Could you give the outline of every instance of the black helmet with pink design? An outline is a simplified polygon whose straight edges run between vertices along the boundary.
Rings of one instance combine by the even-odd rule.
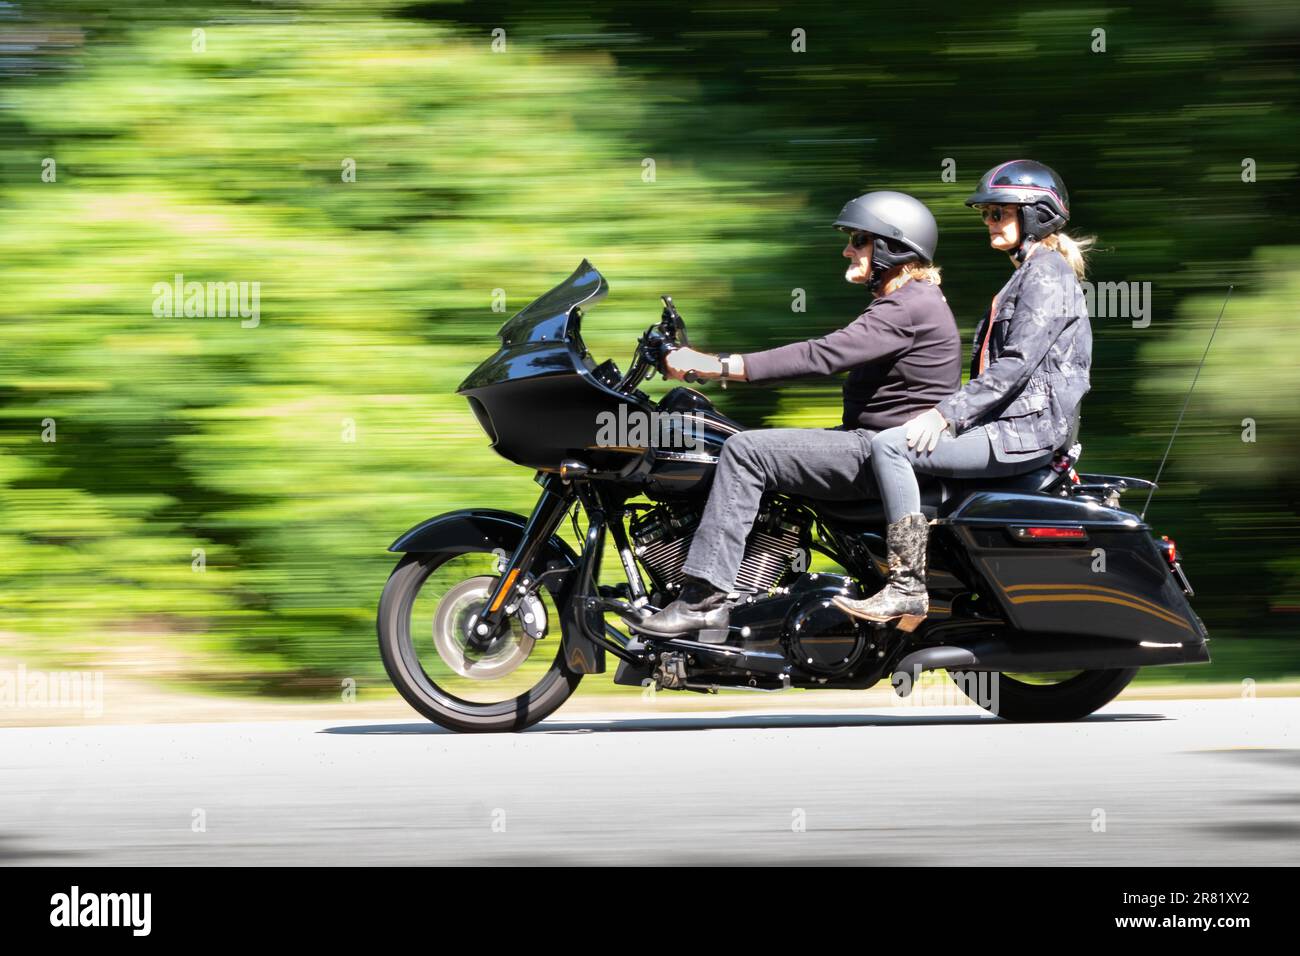
[[[1022,239],[1041,240],[1062,228],[1069,219],[1069,200],[1067,191],[1061,177],[1047,165],[1032,160],[1020,159],[1000,164],[984,174],[976,190],[966,201],[967,206],[979,206],[989,204],[1017,204],[1020,208],[1020,224]]]

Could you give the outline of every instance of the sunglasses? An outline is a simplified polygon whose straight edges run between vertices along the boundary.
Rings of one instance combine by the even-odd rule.
[[[986,223],[1000,223],[1004,217],[1004,213],[1001,206],[980,206],[981,219]]]
[[[872,234],[862,231],[857,231],[850,234],[848,241],[853,248],[859,250],[865,248],[874,238]]]

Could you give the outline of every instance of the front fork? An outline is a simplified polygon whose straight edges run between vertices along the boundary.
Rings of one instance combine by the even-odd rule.
[[[516,611],[519,603],[537,583],[530,571],[537,558],[558,527],[572,501],[573,494],[558,475],[548,474],[542,480],[543,492],[536,504],[523,531],[519,545],[506,563],[489,595],[483,612],[469,622],[468,640],[472,648],[482,651],[496,638],[508,617]]]
[[[524,596],[537,586],[539,579],[529,574],[539,552],[557,528],[576,496],[586,513],[587,527],[577,567],[559,572],[567,577],[556,599],[561,613],[565,658],[568,668],[575,673],[604,673],[606,648],[621,658],[628,658],[620,643],[609,639],[604,613],[611,609],[641,607],[648,599],[647,590],[636,563],[619,508],[611,508],[597,488],[583,481],[567,485],[558,475],[548,474],[542,481],[544,490],[526,525],[518,547],[500,571],[500,576],[488,597],[483,614],[469,622],[468,643],[481,651],[495,639]],[[607,532],[612,535],[627,576],[632,604],[600,597],[598,583]]]

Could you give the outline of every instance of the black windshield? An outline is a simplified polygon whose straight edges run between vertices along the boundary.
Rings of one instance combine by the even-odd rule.
[[[517,346],[530,342],[553,341],[563,338],[568,331],[568,321],[573,309],[578,306],[597,302],[608,293],[608,284],[594,267],[585,258],[578,268],[566,280],[538,298],[506,322],[498,333],[504,345]]]

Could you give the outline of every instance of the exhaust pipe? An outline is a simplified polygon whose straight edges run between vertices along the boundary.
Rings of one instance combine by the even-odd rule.
[[[907,655],[898,662],[891,676],[891,683],[899,697],[909,697],[918,680],[922,671],[942,669],[951,670],[970,669],[979,663],[973,651],[964,647],[952,646],[938,646],[920,649]]]
[[[891,682],[900,697],[909,696],[921,672],[935,669],[979,671],[1043,672],[1069,670],[1094,670],[1202,662],[1209,659],[1206,644],[1127,642],[1094,639],[1086,641],[1050,638],[1035,639],[1033,647],[1015,646],[1003,640],[990,639],[968,645],[941,645],[922,648],[905,655],[894,667]]]

